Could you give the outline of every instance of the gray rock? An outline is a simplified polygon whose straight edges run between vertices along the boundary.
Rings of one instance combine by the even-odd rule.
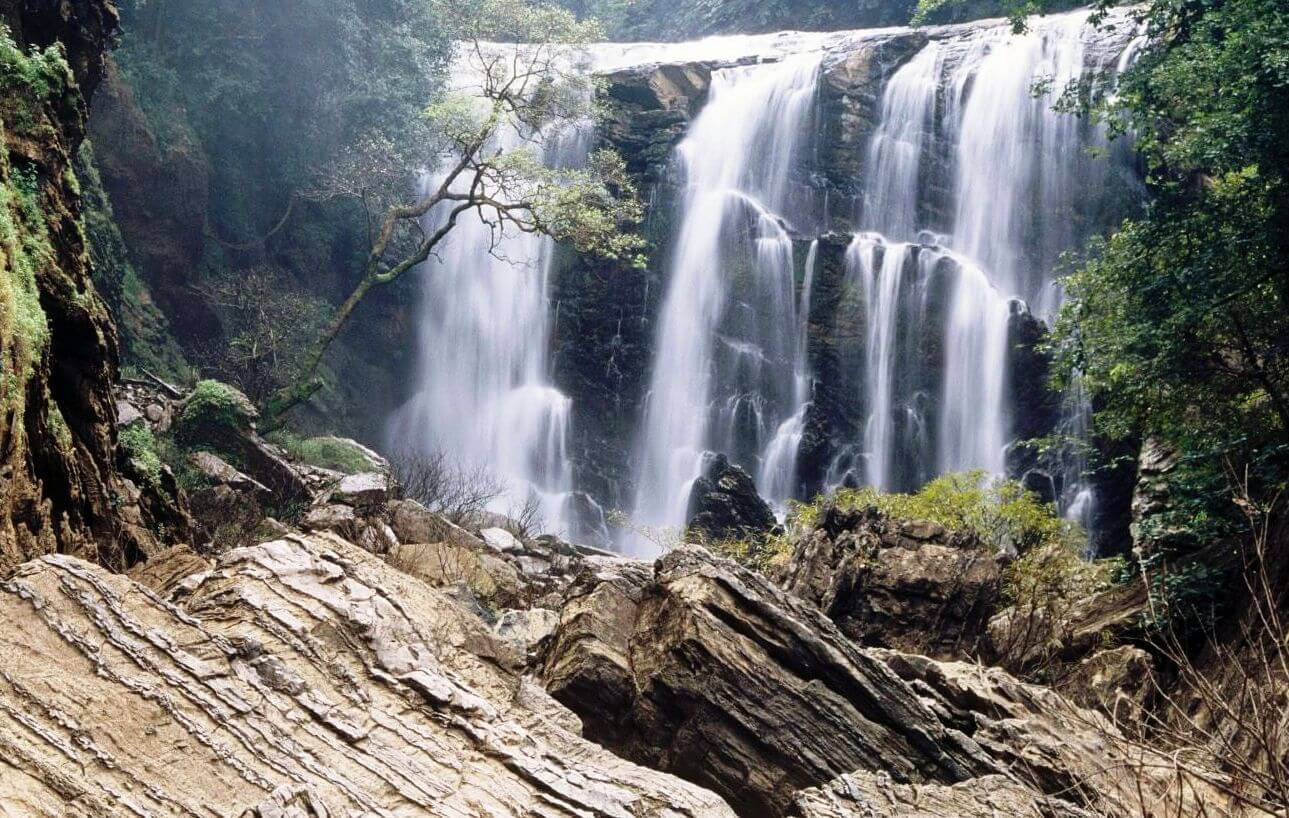
[[[62,555],[26,564],[0,586],[0,655],[7,657],[0,679],[0,801],[31,818],[181,814],[269,818],[360,815],[486,815],[498,818],[735,818],[718,796],[675,778],[631,764],[569,731],[577,722],[564,708],[523,682],[510,650],[453,600],[353,545],[325,536],[295,537],[233,550],[174,608],[130,579]]]
[[[375,471],[344,476],[331,493],[332,501],[352,506],[361,509],[371,509],[385,504],[391,496],[390,478],[386,474]]]
[[[484,543],[489,547],[500,552],[517,552],[522,550],[523,546],[516,537],[504,528],[492,527],[482,529],[479,533]]]
[[[117,399],[116,403],[117,417],[117,425],[122,428],[130,425],[142,419],[143,415],[131,402]]]
[[[518,652],[524,655],[532,653],[541,642],[553,635],[559,622],[559,616],[555,611],[542,608],[534,608],[525,610],[505,610],[493,625],[493,631],[498,637],[514,646]]]

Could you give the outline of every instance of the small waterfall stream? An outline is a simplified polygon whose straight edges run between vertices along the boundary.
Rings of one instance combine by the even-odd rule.
[[[568,534],[570,525],[568,505],[573,484],[568,448],[572,400],[553,386],[549,370],[549,342],[553,313],[547,292],[555,246],[549,238],[489,224],[472,212],[460,220],[433,257],[422,265],[422,311],[418,328],[420,350],[414,396],[389,420],[389,447],[395,458],[443,456],[445,466],[462,478],[494,481],[501,490],[488,509],[501,514],[517,514],[525,503],[534,501],[545,530]],[[591,123],[579,123],[532,141],[510,126],[496,133],[496,146],[508,152],[530,150],[549,166],[576,166],[585,161],[592,137]],[[437,227],[446,216],[436,210],[425,216],[427,232]],[[422,182],[426,191],[441,184],[442,173],[426,173]]]

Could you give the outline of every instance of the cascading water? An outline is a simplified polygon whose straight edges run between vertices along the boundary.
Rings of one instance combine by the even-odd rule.
[[[757,485],[760,491],[778,511],[783,511],[787,500],[796,496],[797,458],[804,433],[813,380],[808,358],[809,318],[818,254],[818,240],[811,242],[805,261],[804,273],[797,313],[796,346],[793,362],[793,393],[792,414],[781,423],[766,447],[757,474]]]
[[[491,502],[491,511],[514,514],[535,498],[542,524],[551,532],[568,532],[572,471],[568,452],[571,400],[552,385],[548,364],[551,310],[547,293],[554,247],[552,240],[532,233],[497,227],[473,212],[462,218],[421,271],[423,286],[416,393],[390,420],[387,443],[396,456],[443,456],[446,467],[469,479],[495,480],[502,492]],[[580,123],[528,140],[514,127],[498,129],[495,147],[506,152],[531,149],[549,166],[571,166],[584,162],[592,133],[588,123]],[[434,210],[426,218],[428,233],[446,217]],[[441,183],[442,173],[424,175],[426,190]]]
[[[1089,148],[1102,148],[1108,143],[1102,127],[1053,109],[1053,96],[1033,93],[1041,83],[1058,92],[1114,57],[1113,48],[1090,62],[1085,40],[1090,31],[1082,13],[1037,21],[1026,35],[1016,36],[1004,27],[984,27],[961,39],[929,43],[892,75],[882,94],[879,124],[869,143],[860,224],[879,235],[858,233],[847,257],[865,292],[867,331],[865,394],[868,418],[864,426],[865,481],[881,488],[910,488],[909,465],[924,453],[929,437],[911,395],[898,393],[896,382],[911,362],[896,346],[902,328],[915,319],[902,300],[912,247],[893,242],[919,241],[923,257],[932,249],[927,243],[943,244],[956,262],[943,322],[943,375],[935,402],[939,418],[935,436],[935,472],[981,469],[998,475],[1005,471],[1009,429],[1006,393],[1008,327],[1015,297],[1049,317],[1060,303],[1052,272],[1059,254],[1082,240],[1077,225],[1098,223],[1087,210],[1110,165],[1089,156]],[[938,201],[928,182],[927,165],[938,157],[953,171],[949,201]],[[894,460],[904,461],[904,480],[891,475]],[[900,427],[922,428],[920,439]]]
[[[676,151],[676,165],[685,185],[680,228],[670,266],[671,277],[660,318],[651,383],[638,449],[639,468],[634,516],[637,525],[654,528],[683,527],[691,484],[699,475],[705,450],[728,451],[747,466],[768,445],[781,449],[771,454],[780,465],[794,460],[773,432],[795,413],[797,326],[792,245],[783,215],[792,203],[791,172],[808,129],[820,60],[818,53],[791,56],[777,63],[734,67],[714,73],[707,104]]]
[[[1114,187],[1127,157],[1096,122],[1053,111],[1054,94],[1034,95],[1038,83],[1056,90],[1098,72],[1122,69],[1141,42],[1127,26],[1094,32],[1082,12],[1036,20],[1022,36],[1001,22],[928,30],[923,45],[883,80],[853,197],[835,196],[848,187],[821,155],[838,107],[815,106],[819,90],[849,83],[850,53],[910,34],[896,30],[815,35],[795,34],[717,38],[699,43],[600,45],[588,49],[598,71],[705,60],[715,64],[704,105],[675,151],[671,169],[680,195],[653,198],[652,208],[677,201],[676,232],[666,237],[666,290],[653,335],[648,387],[633,446],[634,528],[677,530],[685,525],[690,490],[708,451],[720,451],[754,475],[759,491],[780,510],[809,486],[862,482],[893,490],[911,490],[940,472],[980,468],[997,474],[1014,465],[1006,451],[1013,433],[1008,334],[1027,306],[1049,318],[1062,299],[1052,275],[1059,254],[1124,214],[1101,189]],[[556,528],[564,524],[572,481],[569,399],[554,388],[549,365],[551,243],[528,235],[495,237],[482,223],[463,223],[426,272],[418,392],[391,423],[391,449],[442,450],[459,463],[483,466],[505,478],[513,499],[536,491]],[[839,377],[835,358],[815,372],[812,311],[819,304],[824,316],[851,309],[861,351],[845,359],[853,374]],[[586,151],[586,130],[577,137],[542,139],[545,162],[573,162]],[[837,243],[819,226],[842,223],[855,230],[837,282]],[[844,377],[850,407],[819,408],[815,399]],[[1076,514],[1093,500],[1070,480],[1052,479]],[[616,340],[604,369],[621,380]],[[835,426],[820,425],[821,412],[843,412]],[[827,213],[828,200],[848,202],[846,213]],[[1066,415],[1065,427],[1077,427],[1081,405]],[[1109,146],[1117,161],[1090,155]],[[810,463],[798,463],[808,437]],[[813,237],[803,266],[798,252]]]

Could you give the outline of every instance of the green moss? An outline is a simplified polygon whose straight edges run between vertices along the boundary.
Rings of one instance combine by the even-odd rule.
[[[6,270],[0,283],[0,349],[7,366],[0,374],[0,398],[9,409],[21,410],[24,390],[47,346],[49,338],[48,324],[39,300],[37,273],[43,267],[53,263],[53,251],[48,238],[48,230],[38,204],[39,186],[33,170],[11,168],[4,157],[0,155],[0,250]],[[4,132],[0,128],[0,142]]]
[[[136,422],[124,428],[119,435],[119,444],[125,456],[131,463],[136,473],[144,479],[152,488],[160,488],[162,475],[162,460],[158,451],[158,443],[149,426],[141,422]]]
[[[37,102],[42,102],[62,94],[69,88],[72,80],[71,71],[60,46],[52,46],[42,51],[34,50],[27,54],[14,42],[8,27],[0,27],[0,89],[26,92]]]
[[[190,440],[223,431],[238,432],[245,431],[257,415],[255,408],[245,396],[233,388],[220,382],[208,379],[199,381],[184,403],[179,417],[182,436]]]
[[[303,438],[284,430],[279,430],[268,436],[270,441],[284,448],[293,459],[311,466],[352,474],[370,471],[373,465],[366,454],[353,443],[339,438],[330,437]]]
[[[133,266],[96,166],[92,147],[87,139],[78,151],[75,176],[83,186],[83,219],[86,241],[93,264],[94,283],[115,318],[121,345],[122,372],[147,371],[175,383],[190,384],[196,377],[172,332],[167,318],[154,303],[150,291]]]

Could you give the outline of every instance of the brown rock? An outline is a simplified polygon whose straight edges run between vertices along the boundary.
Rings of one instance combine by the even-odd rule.
[[[946,658],[958,658],[976,654],[998,602],[1002,573],[1000,561],[977,539],[947,531],[943,526],[923,521],[891,521],[873,509],[850,512],[827,508],[815,529],[799,539],[789,560],[777,574],[784,588],[815,604],[849,636],[865,645],[925,653]]]
[[[884,664],[856,647],[813,607],[793,598],[755,574],[700,549],[684,548],[667,553],[651,571],[636,562],[584,575],[572,589],[542,675],[552,694],[582,716],[588,736],[642,763],[674,772],[722,794],[741,814],[786,815],[795,792],[859,769],[885,769],[899,781],[951,783],[1000,769],[973,741],[947,728]]]

